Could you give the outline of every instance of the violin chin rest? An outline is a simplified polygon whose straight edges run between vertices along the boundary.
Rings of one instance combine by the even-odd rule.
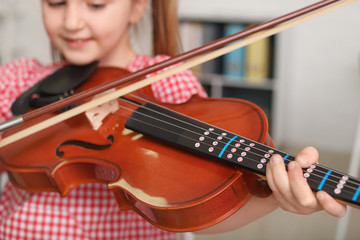
[[[99,62],[93,62],[85,66],[69,65],[64,66],[66,67],[61,68],[39,82],[22,94],[11,106],[11,110],[14,115],[18,115],[26,113],[30,107],[34,107],[32,103],[33,99],[40,103],[42,98],[47,99],[53,99],[59,100],[60,96],[65,95],[80,85],[92,75],[97,68]],[[34,94],[36,96],[34,99]],[[46,102],[53,103],[48,101]]]

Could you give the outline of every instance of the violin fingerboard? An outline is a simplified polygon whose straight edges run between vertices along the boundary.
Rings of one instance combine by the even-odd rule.
[[[133,112],[126,122],[125,127],[143,134],[157,139],[163,141],[176,147],[184,149],[193,153],[238,167],[260,175],[266,176],[266,167],[272,155],[279,154],[283,159],[286,169],[289,162],[295,160],[295,157],[265,145],[208,124],[154,104],[146,103]],[[311,166],[307,169],[303,169],[304,177],[313,191],[324,190],[335,198],[356,205],[360,206],[360,180],[358,179],[317,164]]]

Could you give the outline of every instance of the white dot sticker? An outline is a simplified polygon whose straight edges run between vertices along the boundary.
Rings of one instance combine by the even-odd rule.
[[[341,192],[341,190],[339,189],[335,189],[334,192],[336,194],[340,194]]]

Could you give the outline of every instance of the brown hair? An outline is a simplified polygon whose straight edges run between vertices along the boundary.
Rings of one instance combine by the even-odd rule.
[[[181,48],[181,43],[179,33],[179,27],[177,11],[178,0],[152,0],[152,9],[153,31],[153,46],[154,54],[163,54],[171,56],[176,56],[180,52]]]
[[[160,54],[167,55],[173,57],[180,53],[181,49],[181,44],[179,32],[179,25],[177,11],[178,0],[152,0],[152,15],[153,31],[152,38],[153,54],[156,55]],[[51,52],[53,61],[56,62],[65,61],[64,57],[52,44],[51,48]]]

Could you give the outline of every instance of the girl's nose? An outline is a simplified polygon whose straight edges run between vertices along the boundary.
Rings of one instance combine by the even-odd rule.
[[[75,31],[81,29],[84,25],[85,23],[83,18],[81,9],[75,5],[73,4],[68,4],[65,11],[64,20],[64,26],[67,30],[71,31]]]

